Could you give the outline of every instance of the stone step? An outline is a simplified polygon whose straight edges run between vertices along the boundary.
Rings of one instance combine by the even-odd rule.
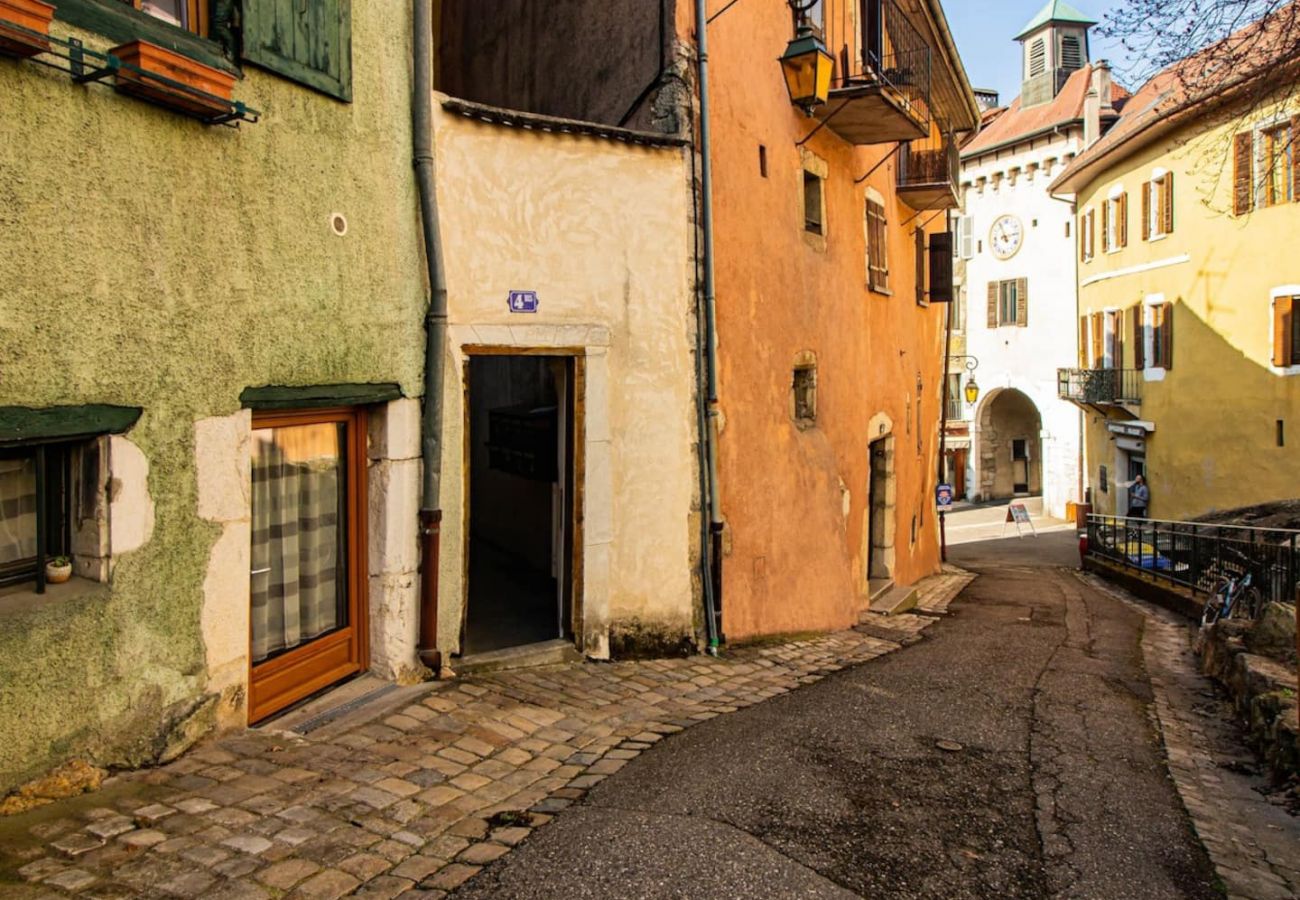
[[[549,641],[464,656],[451,665],[457,675],[493,672],[520,668],[578,662],[583,658],[570,641],[562,639]]]
[[[891,586],[889,589],[872,598],[869,613],[887,615],[895,615],[909,611],[917,605],[919,594],[914,586]]]

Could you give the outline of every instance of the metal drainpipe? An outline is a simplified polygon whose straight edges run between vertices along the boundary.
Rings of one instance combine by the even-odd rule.
[[[447,294],[435,189],[432,122],[432,0],[413,0],[413,63],[412,108],[413,160],[422,221],[423,248],[428,272],[430,296],[425,320],[426,336],[422,422],[422,498],[419,516],[422,563],[418,658],[437,675],[441,670],[442,659],[438,644],[438,578],[442,511],[440,505],[442,407],[444,375],[443,358],[447,318]]]
[[[707,426],[699,437],[705,447],[708,475],[709,543],[701,550],[712,564],[703,585],[709,653],[715,655],[720,642],[719,625],[716,612],[722,584],[722,526],[717,457],[718,420],[719,416],[715,290],[710,111],[706,0],[695,0],[700,108],[699,152],[701,157],[700,184],[701,207],[700,213],[703,244],[702,263],[705,338],[704,342],[707,407]]]

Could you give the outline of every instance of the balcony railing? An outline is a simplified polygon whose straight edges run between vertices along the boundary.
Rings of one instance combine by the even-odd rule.
[[[1143,379],[1142,370],[1103,368],[1099,369],[1058,369],[1058,394],[1060,398],[1082,404],[1113,404],[1136,405],[1141,404]]]
[[[825,121],[829,128],[855,144],[883,143],[921,138],[930,132],[932,48],[894,0],[863,0],[858,28],[831,28],[829,37],[836,64]]]
[[[949,134],[940,133],[901,145],[898,156],[897,183],[900,195],[913,209],[922,210],[955,208],[958,204],[957,189],[959,182],[960,157],[955,140]]]

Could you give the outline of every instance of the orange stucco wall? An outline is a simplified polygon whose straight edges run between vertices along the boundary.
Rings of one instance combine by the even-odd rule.
[[[882,412],[892,421],[896,483],[894,581],[905,585],[936,571],[939,564],[933,501],[945,307],[916,305],[913,227],[926,220],[896,198],[892,158],[860,186],[853,183],[893,149],[892,144],[856,148],[824,128],[804,146],[827,165],[825,249],[811,247],[803,227],[803,165],[797,145],[817,124],[790,105],[777,61],[792,33],[786,4],[754,2],[735,6],[710,27],[716,262],[722,428],[719,448],[722,509],[727,524],[723,598],[724,630],[731,641],[755,634],[848,627],[866,604],[868,476],[869,423]],[[884,198],[889,223],[890,297],[866,289],[864,205],[868,185]],[[810,350],[817,358],[816,426],[800,431],[790,416],[791,378],[797,355]],[[689,37],[695,23],[679,9],[678,24]],[[766,146],[768,176],[759,174],[759,145]],[[945,229],[942,212],[926,228],[931,232]],[[710,0],[710,14],[726,0]]]

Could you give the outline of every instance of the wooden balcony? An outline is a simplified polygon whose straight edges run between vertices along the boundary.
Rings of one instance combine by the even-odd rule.
[[[919,211],[952,209],[959,206],[959,155],[955,140],[950,135],[940,134],[917,141],[913,141],[900,147],[897,174],[897,186],[899,197],[913,209]]]

